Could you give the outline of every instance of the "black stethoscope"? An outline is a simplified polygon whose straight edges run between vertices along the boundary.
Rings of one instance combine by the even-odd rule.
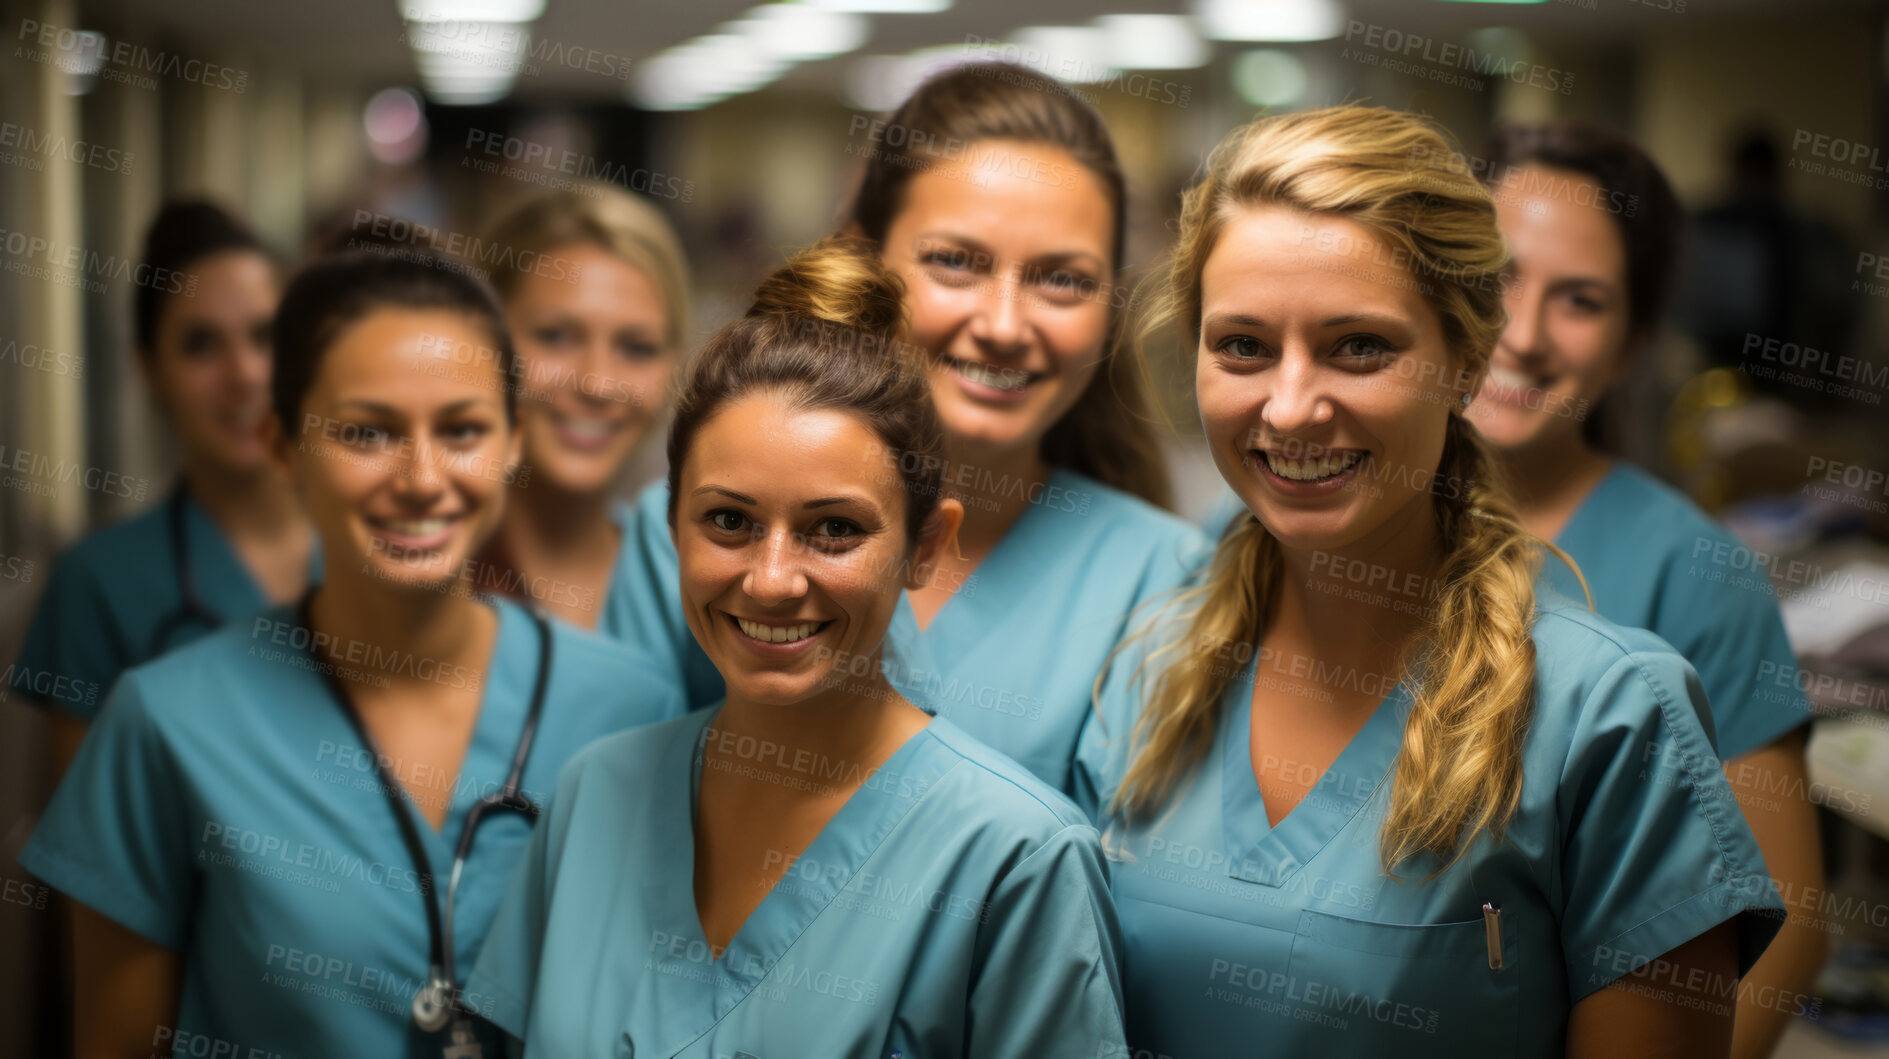
[[[410,799],[396,777],[387,774],[386,759],[377,749],[346,689],[330,668],[317,668],[365,750],[372,754],[376,775],[422,885],[419,889],[425,906],[429,935],[429,969],[427,982],[415,994],[411,1008],[414,1023],[427,1033],[436,1033],[452,1024],[454,1048],[469,1049],[477,1047],[465,1008],[459,1002],[452,941],[453,900],[479,824],[489,811],[515,811],[535,824],[541,808],[520,793],[520,783],[544,703],[552,661],[552,633],[547,619],[534,607],[529,610],[538,634],[539,660],[530,704],[503,789],[476,802],[466,816],[457,842],[442,914],[434,895],[434,877],[412,813],[404,805]],[[305,592],[297,608],[298,624],[312,631],[309,612],[314,588]],[[468,1050],[455,1054],[477,1054]]]
[[[142,658],[146,660],[162,655],[172,635],[188,625],[202,625],[206,631],[219,628],[223,623],[223,618],[203,603],[198,593],[189,546],[187,519],[187,495],[184,482],[180,479],[170,493],[166,503],[166,520],[172,561],[176,573],[179,602],[158,621]]]

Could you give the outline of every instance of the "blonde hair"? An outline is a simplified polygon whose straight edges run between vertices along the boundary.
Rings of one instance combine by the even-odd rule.
[[[683,348],[691,327],[687,262],[678,237],[659,209],[633,195],[612,186],[590,182],[577,190],[557,189],[530,194],[509,205],[490,221],[483,241],[497,256],[500,264],[492,269],[490,282],[503,301],[510,302],[533,262],[563,247],[588,244],[613,254],[649,277],[659,291],[666,310],[665,348],[674,351]]]
[[[1466,379],[1480,379],[1505,321],[1501,279],[1507,256],[1489,193],[1470,173],[1444,135],[1424,119],[1386,109],[1345,106],[1259,120],[1231,133],[1208,157],[1204,179],[1184,196],[1177,244],[1156,278],[1154,299],[1137,332],[1144,360],[1153,337],[1172,325],[1198,348],[1202,311],[1201,270],[1228,220],[1250,207],[1279,206],[1344,218],[1361,226],[1406,260]],[[1460,487],[1432,491],[1444,557],[1426,633],[1398,663],[1412,698],[1380,842],[1387,869],[1426,852],[1453,862],[1481,830],[1499,836],[1519,802],[1523,743],[1535,701],[1534,584],[1541,553],[1517,521],[1482,441],[1457,407],[1451,407],[1437,481]],[[1113,803],[1129,819],[1153,814],[1209,747],[1232,673],[1216,656],[1224,643],[1257,643],[1271,612],[1282,573],[1280,545],[1263,524],[1248,514],[1225,532],[1205,581],[1171,603],[1188,622],[1187,637],[1151,653],[1131,679],[1132,688],[1165,659],[1133,734],[1135,755]]]

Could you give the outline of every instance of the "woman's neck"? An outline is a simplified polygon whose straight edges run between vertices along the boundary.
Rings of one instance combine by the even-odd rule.
[[[197,462],[186,464],[183,475],[184,486],[191,497],[232,540],[260,540],[277,539],[307,531],[307,520],[293,486],[268,466],[249,472],[231,472]]]
[[[1334,551],[1282,548],[1283,566],[1266,635],[1290,651],[1363,672],[1388,675],[1413,639],[1422,633],[1440,593],[1439,575],[1444,559],[1431,498],[1422,495],[1364,539]]]
[[[515,484],[510,487],[507,512],[501,528],[508,542],[527,547],[538,554],[566,554],[589,542],[614,536],[614,525],[610,516],[611,497],[608,490],[577,492],[561,489],[542,478],[535,478],[528,488]]]
[[[1519,521],[1530,532],[1541,538],[1552,540],[1613,464],[1612,460],[1577,438],[1504,451],[1498,455]]]
[[[966,512],[958,533],[960,551],[971,556],[985,555],[1023,515],[1053,472],[1036,446],[1015,446],[1001,449],[947,444],[947,463],[945,469],[945,492],[962,500]]]
[[[325,654],[353,670],[385,674],[392,683],[434,683],[425,674],[447,671],[454,665],[474,672],[483,667],[488,637],[479,635],[484,623],[495,620],[495,613],[472,594],[465,580],[444,590],[396,584],[379,578],[346,558],[328,555],[324,582],[314,590],[309,619],[315,632],[331,638]]]
[[[927,718],[893,689],[880,670],[876,653],[867,678],[843,679],[833,687],[804,701],[785,706],[748,701],[732,688],[713,725],[720,736],[745,736],[797,752],[806,751],[826,761],[846,763],[846,774],[859,776],[883,763]]]

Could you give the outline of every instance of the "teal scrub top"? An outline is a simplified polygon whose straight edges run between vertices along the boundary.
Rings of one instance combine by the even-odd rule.
[[[438,1042],[413,1027],[409,1004],[427,978],[429,941],[420,878],[381,788],[372,760],[318,672],[291,606],[264,612],[124,674],[20,858],[23,866],[66,895],[181,957],[180,997],[172,1047],[183,1056],[203,1042],[224,1042],[231,1054],[322,1057],[438,1055]],[[597,737],[680,714],[681,694],[631,652],[554,620],[551,670],[540,722],[521,783],[522,793],[542,805],[565,761]],[[450,804],[443,829],[436,833],[410,804],[442,902],[456,842],[470,806],[504,786],[539,668],[539,637],[529,614],[510,601],[498,600],[499,630],[472,739],[456,778],[390,761],[392,775]],[[452,940],[461,977],[469,971],[532,829],[519,813],[487,813],[478,830],[453,909]],[[415,660],[416,674],[448,684],[481,679],[477,672],[440,669]]]
[[[1387,878],[1379,854],[1381,826],[1410,701],[1405,689],[1392,690],[1298,806],[1270,827],[1251,758],[1249,709],[1260,662],[1245,661],[1220,709],[1210,750],[1154,820],[1111,824],[1104,835],[1123,932],[1127,1031],[1134,1054],[1190,1059],[1224,1056],[1392,1055],[1407,1056],[1558,1055],[1574,1003],[1729,918],[1736,917],[1742,975],[1777,931],[1784,910],[1709,742],[1700,685],[1690,666],[1651,633],[1614,625],[1567,601],[1545,596],[1535,627],[1538,697],[1526,740],[1520,804],[1500,844],[1480,836],[1457,862],[1430,880],[1441,859],[1426,856]],[[1097,727],[1085,735],[1080,802],[1093,814],[1111,797],[1127,763],[1126,744]],[[1131,729],[1137,701],[1112,674],[1102,710],[1116,736]],[[1493,966],[1483,903],[1498,908],[1499,969]],[[1713,984],[1729,1009],[1738,984]]]
[[[1721,759],[1729,760],[1772,743],[1813,719],[1798,682],[1798,671],[1771,582],[1753,567],[1752,553],[1678,491],[1629,464],[1618,462],[1581,504],[1554,541],[1576,561],[1588,583],[1597,612],[1618,624],[1653,630],[1697,669],[1711,710]],[[1565,564],[1551,554],[1544,559],[1544,579],[1569,599],[1583,600],[1578,580]]]
[[[176,493],[149,511],[87,535],[59,556],[28,630],[18,659],[5,675],[0,701],[11,691],[90,723],[120,672],[208,634],[216,625],[264,611],[270,605],[219,526],[186,491],[181,491],[185,539],[195,593],[205,614],[184,605],[183,575],[174,560],[170,507],[178,501]],[[318,547],[309,567],[311,584],[321,579]]]
[[[466,990],[470,1004],[524,1043],[527,1055],[783,1059],[787,1057],[1096,1056],[1123,1054],[1116,923],[1096,831],[1067,801],[942,718],[912,737],[848,799],[715,958],[700,929],[693,892],[694,810],[705,742],[718,708],[600,741],[564,770],[546,818],[533,836]],[[767,758],[770,768],[800,769],[816,783],[823,767]]]
[[[1073,471],[1057,468],[1038,497],[921,632],[908,598],[902,597],[885,642],[883,671],[902,694],[1015,760],[1057,790],[1067,792],[1077,740],[1092,709],[1093,683],[1113,647],[1126,636],[1138,606],[1179,586],[1207,546],[1199,531],[1166,511]],[[667,486],[660,482],[646,491],[636,509],[636,552],[619,564],[643,583],[612,589],[613,627],[653,652],[668,643],[695,706],[720,700],[721,681],[688,630],[680,608],[676,554],[667,528]]]

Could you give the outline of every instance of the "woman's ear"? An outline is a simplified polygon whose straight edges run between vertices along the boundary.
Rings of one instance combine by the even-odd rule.
[[[961,502],[953,498],[943,498],[921,532],[906,582],[906,589],[924,588],[929,583],[940,561],[946,556],[956,554],[956,536],[965,512]]]

